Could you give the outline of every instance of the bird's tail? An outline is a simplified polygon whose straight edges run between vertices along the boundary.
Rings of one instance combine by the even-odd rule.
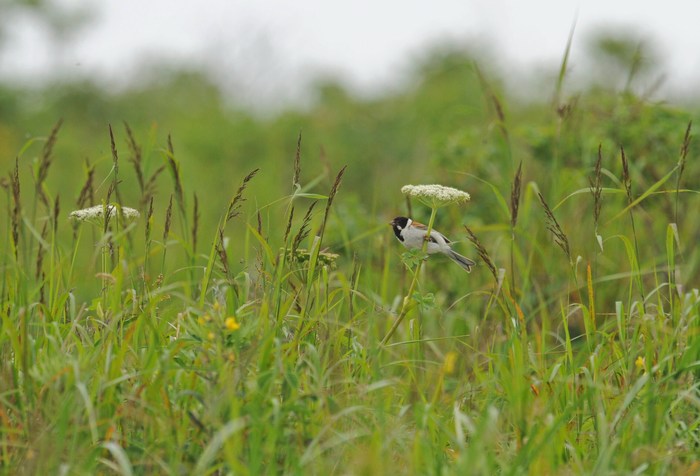
[[[477,264],[474,261],[459,254],[450,249],[447,256],[459,265],[468,272],[471,272],[471,268]]]

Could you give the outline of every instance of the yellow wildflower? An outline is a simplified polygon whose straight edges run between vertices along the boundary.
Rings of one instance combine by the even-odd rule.
[[[235,317],[232,316],[225,319],[225,327],[230,331],[235,331],[239,329],[240,329],[240,325],[241,324],[236,321]]]
[[[638,370],[644,370],[646,366],[645,363],[645,358],[641,356],[638,356],[635,362],[635,366],[636,366]]]
[[[211,316],[208,314],[203,314],[197,320],[200,325],[204,325],[205,324],[211,320]]]

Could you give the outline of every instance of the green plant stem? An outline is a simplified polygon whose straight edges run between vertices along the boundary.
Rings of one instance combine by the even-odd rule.
[[[391,328],[381,342],[379,347],[384,347],[389,340],[393,335],[405,317],[409,310],[409,305],[418,280],[418,277],[424,260],[420,260],[417,265],[408,293],[404,298],[400,313],[394,322]],[[431,209],[431,214],[428,225],[426,237],[422,247],[422,252],[425,254],[437,211],[437,207],[433,206]]]

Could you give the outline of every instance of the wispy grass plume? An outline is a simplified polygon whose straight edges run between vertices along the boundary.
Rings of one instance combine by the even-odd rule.
[[[594,172],[592,177],[589,177],[589,188],[594,200],[594,218],[595,232],[597,233],[599,220],[602,207],[602,145],[599,143],[597,159],[594,168]]]
[[[498,272],[496,267],[487,251],[475,234],[467,225],[464,225],[469,241],[476,247],[477,253],[482,260],[488,267],[496,282],[499,280],[498,276]]]
[[[512,184],[511,193],[511,227],[514,229],[517,223],[521,194],[522,170],[522,160],[519,165]]]
[[[224,230],[223,227],[218,229],[218,235],[216,243],[216,251],[221,265],[225,275],[230,278],[230,273],[229,262],[225,244]]]
[[[295,157],[294,161],[293,186],[296,190],[300,188],[301,165],[301,150],[302,136],[301,132],[299,132]]]
[[[343,176],[347,167],[347,165],[340,170],[336,177],[327,200],[326,206],[323,219],[319,233],[319,249],[320,249],[324,234],[331,206],[339,188],[342,181]]]
[[[119,191],[119,159],[114,136],[111,124],[109,124],[109,130],[111,150],[113,162],[113,175],[112,188],[116,198],[118,204],[123,204],[122,198]]]
[[[482,73],[475,61],[473,66],[483,91],[492,107],[497,119],[497,124],[496,124],[505,144],[505,151],[508,157],[508,162],[514,167],[512,150],[509,132],[507,125],[506,116],[503,105],[491,86]]]
[[[166,159],[173,179],[175,191],[175,198],[181,213],[183,216],[185,213],[184,197],[179,164],[175,158],[175,154],[171,136],[172,135],[168,134]]]
[[[557,245],[562,249],[569,260],[570,264],[574,264],[571,255],[569,242],[567,237],[549,206],[540,192],[537,193],[540,202],[545,212],[547,224],[547,228],[552,234]]]
[[[124,122],[127,138],[127,143],[129,148],[130,156],[128,160],[133,164],[138,184],[142,193],[144,192],[145,184],[145,180],[142,165],[142,152],[141,148],[136,141],[132,131],[127,122]]]
[[[19,159],[16,158],[14,170],[10,176],[10,180],[12,197],[11,224],[12,231],[11,231],[14,255],[16,260],[18,256],[20,227],[22,211],[20,183],[19,176]]]
[[[236,193],[229,203],[225,217],[224,226],[232,219],[236,217],[240,214],[240,209],[244,201],[247,200],[242,196],[248,184],[252,179],[259,171],[261,169],[256,168],[247,175],[243,180]]]
[[[36,193],[42,202],[46,206],[47,210],[51,208],[48,198],[44,189],[44,182],[48,176],[48,172],[53,160],[53,150],[57,140],[58,134],[63,122],[61,118],[53,127],[43,147],[35,178]]]
[[[86,179],[76,201],[76,208],[78,209],[87,208],[87,206],[93,206],[95,203],[94,178],[95,170],[95,165],[90,164],[89,160],[86,159],[85,165],[86,175]]]
[[[291,249],[291,253],[293,256],[301,243],[309,234],[309,226],[311,219],[313,210],[317,202],[313,202],[308,208],[298,232],[294,237]]]
[[[37,252],[36,264],[35,269],[35,279],[39,279],[43,273],[43,260],[45,252],[44,246],[39,245]],[[48,222],[45,222],[40,234],[42,241],[46,241],[48,233]]]
[[[622,168],[622,181],[625,189],[625,193],[628,201],[630,221],[631,225],[634,244],[635,259],[637,263],[637,267],[639,267],[640,257],[639,244],[636,229],[632,205],[634,201],[632,193],[632,180],[629,168],[629,163],[624,150],[624,147],[620,147]],[[643,283],[641,277],[641,272],[638,268],[636,279],[642,298],[642,305],[645,309],[644,297],[646,296]]]
[[[172,223],[173,207],[173,195],[171,194],[169,199],[169,203],[166,212],[164,224],[163,239],[162,237],[163,255],[162,260],[161,273],[164,273],[166,255],[167,251],[169,235]]]
[[[692,137],[691,133],[692,121],[689,121],[685,134],[682,146],[681,147],[678,165],[676,189],[675,200],[675,208],[674,219],[676,224],[678,224],[679,195],[680,186],[683,173],[685,169],[687,156]]]
[[[144,274],[148,273],[148,266],[150,254],[153,220],[153,211],[154,213],[153,204],[154,198],[151,196],[147,210],[145,224],[145,232],[144,236],[145,240],[144,267]]]
[[[144,167],[142,150],[137,142],[131,129],[128,123],[124,122],[124,126],[127,134],[127,143],[129,150],[129,160],[133,165],[135,173],[141,194],[141,198],[139,204],[140,208],[144,208],[149,202],[151,197],[155,194],[156,188],[156,181],[158,177],[166,168],[166,164],[161,165],[148,177]]]
[[[286,244],[289,237],[291,231],[295,208],[293,205],[290,209],[288,216],[288,219],[285,231],[283,240],[285,244]]]
[[[510,201],[511,221],[511,251],[510,256],[511,260],[510,264],[511,268],[511,283],[512,289],[516,289],[515,262],[515,244],[516,240],[515,229],[517,224],[521,195],[522,173],[522,161],[521,161],[515,174],[512,185]]]
[[[196,255],[197,243],[198,231],[200,215],[199,210],[199,203],[196,191],[193,195],[193,222],[191,232],[191,239],[192,249],[193,255]]]

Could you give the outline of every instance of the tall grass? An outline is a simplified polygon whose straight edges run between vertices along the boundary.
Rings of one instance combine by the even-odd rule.
[[[76,206],[115,203],[140,209],[142,217],[131,226],[118,216],[97,226],[67,224],[68,202],[47,186],[52,145],[61,138],[58,124],[45,140],[35,175],[25,177],[32,146],[23,149],[5,182],[7,215],[2,262],[0,353],[0,467],[7,474],[275,474],[448,474],[693,473],[699,466],[700,295],[683,273],[698,256],[682,227],[698,230],[677,211],[699,191],[680,188],[692,131],[686,131],[679,163],[665,172],[677,174],[675,189],[663,189],[664,180],[631,187],[636,165],[622,153],[622,180],[599,148],[590,183],[586,166],[576,179],[569,179],[565,152],[546,176],[538,176],[539,164],[519,165],[511,178],[482,177],[470,183],[482,191],[474,207],[490,193],[497,204],[488,223],[466,223],[466,236],[483,264],[469,276],[449,262],[433,258],[422,264],[423,277],[404,275],[389,228],[351,208],[353,191],[341,184],[352,167],[303,179],[301,135],[293,159],[279,171],[292,177],[292,188],[269,203],[258,203],[256,189],[278,171],[259,169],[231,178],[231,194],[191,189],[169,137],[159,156],[144,156],[132,130],[126,125],[126,142],[137,188],[130,190],[121,183],[127,169],[119,168],[118,135],[109,129],[112,169],[100,188],[95,167],[88,162]],[[203,228],[199,216],[212,208],[220,209],[217,227]],[[170,171],[172,190],[158,192],[164,170]],[[566,188],[566,179],[579,182],[565,197],[547,195]],[[504,123],[500,102],[492,91],[489,99],[499,107],[499,125]],[[671,197],[673,216],[664,215],[663,201]],[[504,125],[500,139],[512,140]],[[510,206],[500,191],[510,189]],[[415,299],[408,307],[402,295]],[[550,189],[548,179],[561,181]]]

